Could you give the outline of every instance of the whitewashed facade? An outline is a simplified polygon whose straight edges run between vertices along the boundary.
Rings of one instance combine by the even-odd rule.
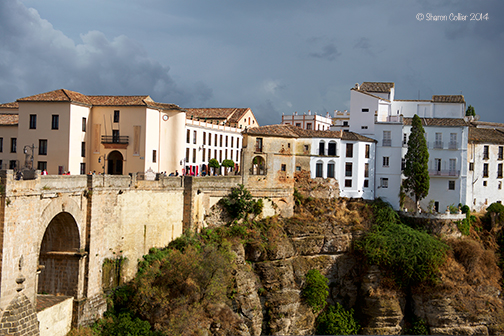
[[[328,111],[325,115],[326,116],[314,114],[310,111],[307,113],[299,114],[295,111],[293,115],[282,115],[282,124],[292,125],[303,129],[310,130],[329,130],[332,124],[332,119]]]

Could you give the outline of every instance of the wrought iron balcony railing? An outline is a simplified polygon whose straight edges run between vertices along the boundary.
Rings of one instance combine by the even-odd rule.
[[[102,135],[101,138],[101,143],[106,144],[128,144],[129,142],[129,136],[114,136]]]

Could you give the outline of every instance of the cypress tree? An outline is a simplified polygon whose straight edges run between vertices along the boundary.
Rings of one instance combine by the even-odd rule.
[[[425,137],[425,132],[423,128],[421,120],[419,116],[415,114],[413,118],[411,131],[408,142],[408,149],[405,158],[405,168],[403,172],[406,178],[403,182],[404,190],[414,196],[416,204],[416,210],[418,212],[420,200],[426,197],[428,193],[430,179],[428,169],[429,154]]]

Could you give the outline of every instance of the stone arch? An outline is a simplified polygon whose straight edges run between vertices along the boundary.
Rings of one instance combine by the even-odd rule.
[[[39,327],[36,312],[31,302],[24,294],[20,293],[12,300],[4,311],[0,323],[0,335],[39,335]]]
[[[266,175],[266,163],[265,159],[261,156],[257,155],[252,160],[251,176],[252,175]]]
[[[111,152],[110,152],[107,157],[107,173],[111,175],[122,175],[123,173],[123,163],[124,159],[122,153],[116,150],[115,150]]]
[[[60,212],[52,218],[46,229],[40,246],[39,263],[43,268],[39,276],[37,292],[47,294],[72,296],[76,297],[78,293],[79,271],[80,258],[81,256],[80,250],[81,242],[79,228],[75,219],[69,212]]]

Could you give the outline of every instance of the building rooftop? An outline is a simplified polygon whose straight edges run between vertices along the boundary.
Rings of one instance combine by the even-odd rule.
[[[18,125],[18,121],[19,119],[18,114],[10,113],[0,113],[0,125],[3,126],[13,126]]]
[[[470,123],[462,118],[426,118],[420,117],[423,126],[442,126],[451,127],[468,126],[471,124]],[[407,117],[403,118],[403,124],[406,125],[412,125],[412,119],[414,118],[405,118]]]
[[[61,89],[18,99],[15,103],[24,102],[69,102],[78,103],[91,106],[145,106],[160,109],[180,109],[180,107],[174,104],[157,103],[152,100],[150,96],[146,95],[138,96],[120,96],[102,95],[96,96],[92,95],[88,96],[80,93],[64,89]]]
[[[381,93],[390,93],[395,84],[392,82],[363,82],[361,86],[359,88],[360,91],[370,92]]]
[[[435,103],[465,103],[465,100],[463,95],[433,95],[432,98],[432,102]]]
[[[19,104],[16,102],[10,102],[12,103],[8,103],[0,104],[0,109],[17,109],[19,108]]]
[[[187,108],[185,109],[187,117],[192,117],[202,119],[218,120],[227,121],[231,123],[236,123],[251,109],[247,108]]]
[[[244,133],[246,134],[272,136],[298,138],[339,138],[343,140],[354,140],[371,142],[375,142],[375,140],[357,133],[340,131],[316,130],[308,130],[288,124],[278,124],[274,125],[268,125],[247,129]]]
[[[504,144],[504,131],[497,129],[487,128],[469,127],[469,131],[468,140],[469,143],[478,143],[499,144]]]

